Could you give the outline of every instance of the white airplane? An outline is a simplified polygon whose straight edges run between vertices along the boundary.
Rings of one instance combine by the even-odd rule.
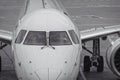
[[[86,72],[90,71],[90,67],[93,66],[97,67],[97,72],[102,72],[103,70],[103,58],[100,54],[100,50],[99,46],[101,37],[103,40],[107,39],[111,42],[111,46],[108,48],[106,57],[108,64],[110,68],[116,76],[117,75],[120,79],[120,53],[119,55],[120,49],[120,35],[119,33],[120,29],[120,25],[108,27],[97,28],[89,29],[91,30],[79,31],[79,30],[71,19],[69,15],[61,5],[60,3],[55,0],[27,0],[25,6],[24,10],[22,12],[22,17],[19,18],[18,24],[15,31],[13,32],[6,31],[4,30],[0,30],[0,42],[1,40],[5,44],[1,45],[1,49],[5,47],[7,44],[11,45],[13,54],[14,56],[14,64],[18,80],[76,80],[78,76],[78,74],[80,70],[80,57],[82,50],[83,49],[84,49],[92,54],[92,57],[86,56],[84,58],[84,71]],[[93,40],[93,52],[89,50],[85,47],[84,43]],[[113,35],[116,34],[118,39],[114,40],[113,40],[111,35]]]

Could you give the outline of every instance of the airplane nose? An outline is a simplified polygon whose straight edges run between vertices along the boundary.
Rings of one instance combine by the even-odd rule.
[[[38,70],[35,72],[36,76],[38,79],[39,80],[49,80],[48,73],[47,69],[41,69],[39,70]]]
[[[36,73],[35,73],[38,79],[39,80],[58,80],[62,73],[62,72],[56,69],[52,69],[48,68],[49,69],[45,69],[37,70]]]

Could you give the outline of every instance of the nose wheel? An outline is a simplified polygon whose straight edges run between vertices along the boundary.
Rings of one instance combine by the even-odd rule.
[[[93,42],[93,52],[89,50],[84,46],[83,45],[83,49],[92,54],[92,57],[86,56],[84,58],[84,72],[89,72],[91,67],[93,66],[97,68],[97,72],[103,72],[104,68],[104,61],[103,56],[100,56],[100,39],[98,38],[99,39],[94,39]]]

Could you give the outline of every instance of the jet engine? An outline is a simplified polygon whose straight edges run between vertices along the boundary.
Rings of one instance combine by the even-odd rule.
[[[110,48],[109,46],[107,52],[106,57],[107,63],[109,67],[115,75],[119,77],[120,79],[120,38],[118,39],[111,45],[110,44]]]

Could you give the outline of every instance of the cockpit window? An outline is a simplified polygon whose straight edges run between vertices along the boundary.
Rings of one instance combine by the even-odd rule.
[[[20,44],[22,42],[25,35],[27,31],[25,30],[21,30],[18,35],[15,41],[15,43],[19,43]]]
[[[73,31],[75,30],[69,30],[69,33],[74,43],[75,44],[79,44],[79,40],[75,32]]]
[[[49,44],[52,45],[71,45],[72,44],[68,35],[66,31],[51,31],[49,34]]]
[[[25,45],[46,45],[47,41],[46,43],[46,32],[44,31],[30,31],[27,36],[24,42]]]

